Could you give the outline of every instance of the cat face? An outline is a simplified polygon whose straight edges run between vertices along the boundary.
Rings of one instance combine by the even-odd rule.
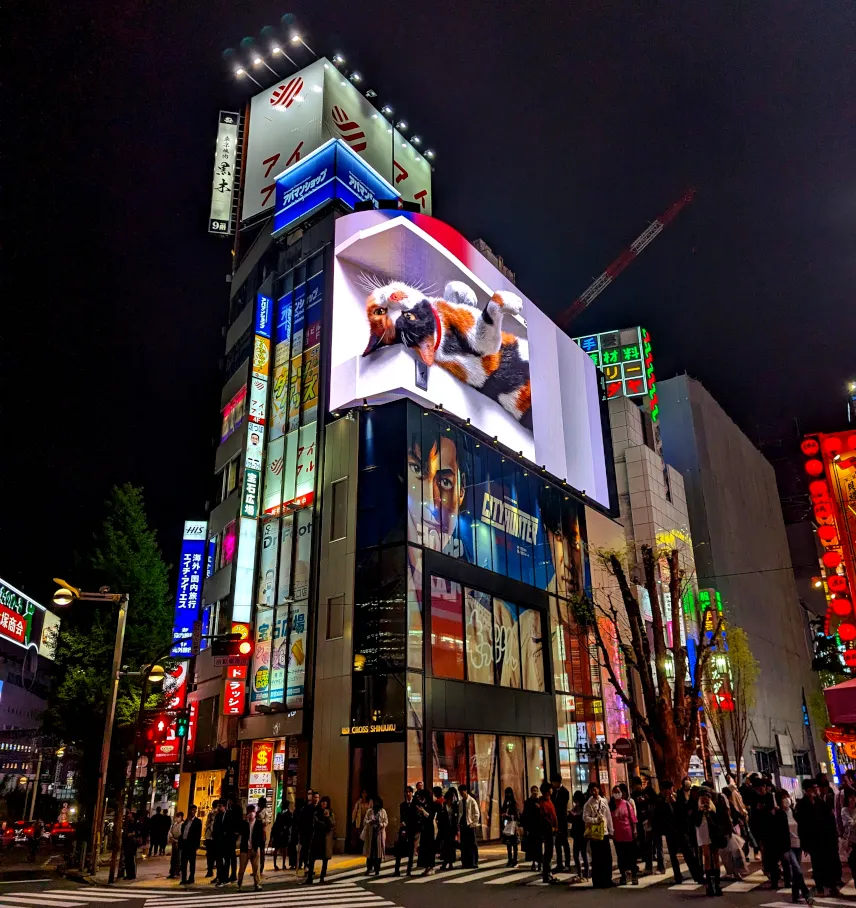
[[[363,356],[370,354],[382,346],[401,342],[396,333],[396,324],[402,312],[420,300],[422,295],[402,282],[392,282],[372,291],[367,300],[366,311],[369,323],[370,337]]]
[[[407,347],[417,350],[424,363],[428,366],[433,366],[435,358],[436,330],[436,314],[431,302],[426,298],[422,297],[419,301],[401,313],[396,323],[395,330],[397,339]]]

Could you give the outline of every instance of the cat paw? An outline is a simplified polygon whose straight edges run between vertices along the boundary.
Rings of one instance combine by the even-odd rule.
[[[503,312],[513,315],[520,315],[522,312],[522,301],[520,297],[512,292],[508,291],[496,291],[491,298],[491,301],[501,308]]]
[[[445,285],[444,292],[444,298],[450,303],[474,307],[478,308],[478,302],[477,297],[473,289],[463,282],[459,281],[450,281]]]

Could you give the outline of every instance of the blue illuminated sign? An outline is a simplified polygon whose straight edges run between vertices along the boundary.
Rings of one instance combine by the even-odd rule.
[[[273,300],[261,292],[257,293],[256,318],[255,333],[265,338],[270,339],[271,333],[271,324],[273,308]]]
[[[392,200],[400,198],[400,194],[384,179],[339,139],[332,139],[297,163],[288,168],[276,182],[275,209],[272,234],[276,236],[321,206],[338,198],[351,208],[360,202],[372,200]]]
[[[172,639],[174,643],[169,654],[174,657],[189,657],[191,653],[191,641],[194,622],[198,619],[203,584],[206,571],[205,558],[208,545],[207,534],[207,521],[185,521],[179,567]]]

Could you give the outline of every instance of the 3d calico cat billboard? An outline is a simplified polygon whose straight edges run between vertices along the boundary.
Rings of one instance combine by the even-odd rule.
[[[607,507],[609,503],[597,373],[588,356],[453,228],[424,214],[395,211],[361,211],[336,220],[330,406],[333,411],[364,403],[382,403],[406,397],[428,407],[440,406],[522,454]]]

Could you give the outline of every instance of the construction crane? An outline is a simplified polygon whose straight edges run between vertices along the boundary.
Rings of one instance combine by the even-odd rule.
[[[585,309],[639,254],[678,214],[686,205],[693,201],[697,190],[691,188],[678,200],[674,203],[658,218],[651,223],[630,246],[621,253],[618,257],[574,302],[570,307],[558,316],[556,320],[560,327],[566,329],[577,316],[582,313]]]

